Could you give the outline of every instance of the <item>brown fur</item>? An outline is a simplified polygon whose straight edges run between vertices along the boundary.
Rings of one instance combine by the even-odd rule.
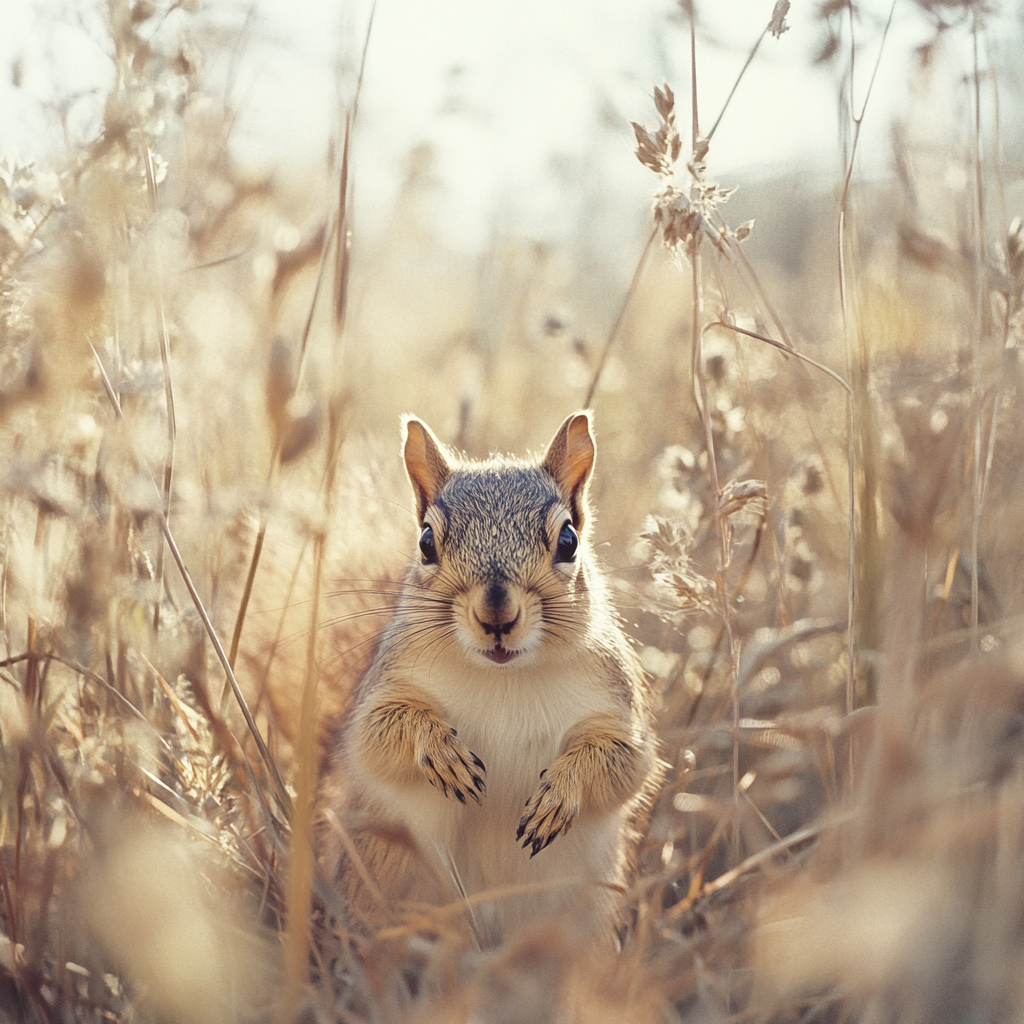
[[[570,910],[580,926],[610,932],[618,908],[613,893],[625,884],[636,825],[660,776],[652,728],[652,699],[642,671],[608,601],[603,579],[590,552],[587,490],[596,452],[586,412],[568,417],[539,461],[465,462],[443,447],[423,423],[407,418],[404,453],[421,527],[421,563],[410,568],[396,613],[357,692],[351,714],[341,733],[324,797],[334,824],[326,856],[348,906],[351,925],[378,928],[402,919],[403,907],[456,905],[462,896],[476,897],[464,914],[487,942],[495,942],[545,914]]]

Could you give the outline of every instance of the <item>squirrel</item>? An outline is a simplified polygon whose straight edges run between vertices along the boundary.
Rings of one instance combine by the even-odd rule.
[[[551,914],[570,915],[582,929],[614,933],[640,821],[653,797],[662,769],[653,732],[653,695],[640,663],[611,606],[606,583],[590,548],[591,519],[587,493],[596,451],[587,411],[567,417],[540,460],[497,457],[475,462],[443,446],[421,419],[404,417],[404,461],[412,486],[420,532],[417,557],[407,572],[395,611],[339,731],[327,782],[328,863],[354,929],[370,930],[400,921],[402,904],[457,907],[477,941],[489,947]]]

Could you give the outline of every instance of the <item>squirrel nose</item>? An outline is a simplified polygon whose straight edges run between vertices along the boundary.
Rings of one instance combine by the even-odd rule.
[[[502,636],[511,633],[519,619],[519,609],[516,607],[516,613],[506,622],[489,622],[480,617],[479,613],[475,611],[473,613],[483,632],[495,638],[501,644]]]
[[[510,620],[503,622],[490,622],[480,618],[479,614],[475,613],[477,621],[485,633],[494,636],[499,643],[503,634],[508,634],[515,626],[519,617],[519,610],[517,609],[515,616]]]
[[[487,588],[480,610],[474,609],[474,617],[485,633],[494,636],[499,643],[502,635],[511,632],[520,617],[520,609],[516,607],[514,615],[509,616],[512,610],[507,589],[499,583],[495,583]]]

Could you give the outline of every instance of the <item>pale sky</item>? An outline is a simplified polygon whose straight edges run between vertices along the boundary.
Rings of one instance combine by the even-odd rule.
[[[357,199],[369,224],[385,219],[410,148],[428,142],[436,154],[438,232],[451,245],[472,248],[482,245],[494,225],[541,238],[558,237],[564,193],[577,175],[600,181],[612,194],[647,197],[655,182],[634,159],[630,119],[655,123],[651,87],[667,79],[678,94],[682,134],[689,135],[689,35],[674,3],[659,0],[378,0],[368,56],[356,149]],[[240,158],[260,164],[299,167],[322,161],[338,114],[338,60],[359,50],[369,14],[369,1],[254,0],[251,37],[238,65],[234,95],[242,110],[234,142]],[[788,18],[792,31],[765,39],[714,139],[708,160],[710,175],[726,182],[800,164],[834,177],[839,163],[836,69],[809,66],[824,30],[816,18],[817,3],[795,0]],[[97,24],[91,0],[0,0],[0,149],[45,161],[57,142],[40,103],[64,92],[81,94],[75,108],[85,121],[111,71],[101,38],[84,27]],[[698,44],[699,101],[704,130],[713,122],[751,47],[772,14],[773,0],[697,0],[703,27]],[[868,166],[885,166],[890,122],[907,100],[909,51],[927,35],[909,0],[900,0],[865,126],[863,153]],[[856,92],[863,96],[889,3],[875,0],[866,4]],[[218,18],[240,25],[251,4],[218,0]],[[13,89],[11,67],[20,58],[22,86]]]

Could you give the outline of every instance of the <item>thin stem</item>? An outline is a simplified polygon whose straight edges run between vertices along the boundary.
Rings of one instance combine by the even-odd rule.
[[[614,343],[617,339],[628,308],[634,297],[646,263],[658,233],[658,228],[656,224],[650,234],[635,269],[628,289],[619,310],[617,317],[609,334],[588,388],[583,404],[583,408],[590,408],[609,355]]]
[[[257,536],[250,562],[245,585],[234,625],[229,662],[233,670],[261,556],[268,525],[266,511],[261,508]],[[338,222],[336,217],[331,227],[325,233],[316,283],[308,312],[300,345],[299,363],[296,375],[296,391],[301,381],[305,368],[309,336],[321,288],[324,280],[333,234]],[[272,489],[280,467],[281,446],[283,438],[278,436],[272,456],[266,486],[268,493]],[[226,676],[220,699],[222,708],[227,696],[228,681]]]
[[[698,367],[700,336],[701,275],[700,271],[699,236],[695,236],[694,241],[692,292],[693,290],[693,317],[691,335],[691,388],[697,405],[703,416],[704,404],[698,390]],[[696,58],[696,10],[694,1],[690,8],[691,80],[691,139],[692,151],[696,152],[699,136],[698,85]]]
[[[852,393],[852,389],[849,383],[840,375],[826,366],[786,344],[761,334],[753,332],[721,320],[715,320],[705,325],[704,331],[716,327],[732,331],[740,335],[761,341],[777,349],[787,355],[792,355],[814,367],[829,376],[843,387],[848,393]]]
[[[847,593],[848,615],[847,652],[846,711],[851,714],[856,704],[857,603],[858,599],[857,574],[858,543],[857,526],[857,482],[859,474],[858,443],[860,428],[856,407],[857,399],[863,397],[866,385],[857,369],[862,361],[858,361],[854,351],[852,320],[847,281],[846,250],[846,231],[852,178],[863,120],[871,97],[895,10],[897,0],[893,0],[866,93],[859,113],[854,113],[854,94],[856,59],[856,48],[852,4],[849,9],[850,27],[849,107],[854,129],[844,177],[838,224],[837,245],[840,302],[847,361],[847,376],[856,390],[856,394],[851,390],[847,405],[848,456],[848,582]],[[853,749],[850,745],[850,783],[853,779]]]
[[[117,396],[97,351],[90,341],[88,343],[98,368],[105,391],[110,402],[115,412],[116,418],[120,420],[124,416]]]
[[[160,355],[164,379],[167,420],[168,444],[164,469],[163,492],[163,514],[169,521],[176,440],[176,422],[174,396],[169,358],[169,337],[163,300],[163,275],[159,244],[155,252],[157,288],[157,307],[159,322]],[[159,631],[164,581],[164,551],[162,543],[158,548],[156,569],[157,595],[154,609],[153,626],[154,631]],[[152,150],[147,147],[145,151],[145,168],[152,212],[155,216],[159,211],[159,197],[152,156]]]
[[[262,516],[248,571],[241,601],[233,632],[229,655],[229,661],[233,669],[235,664],[247,608],[250,599],[267,529],[267,517]]]
[[[244,718],[266,767],[281,809],[290,820],[292,815],[292,803],[275,762],[252,716],[216,631],[187,569],[163,512],[158,512],[160,528],[185,585],[229,681]]]
[[[336,233],[336,272],[334,306],[336,332],[343,333],[347,305],[350,240],[347,211],[349,150],[351,134],[355,124],[376,5],[374,2],[370,15],[363,47],[359,74],[350,111],[346,113],[342,166],[339,179],[339,210],[331,230],[325,232],[317,280],[305,323],[300,348],[299,365],[296,377],[296,389],[301,381],[305,367],[310,331],[327,264],[327,257]],[[232,669],[235,664],[241,636],[268,527],[268,521],[265,512],[261,512],[258,531],[233,632],[229,659]],[[280,466],[281,441],[279,437],[272,457],[267,490],[272,488]],[[226,696],[226,684],[221,696],[222,704]]]
[[[710,142],[725,114],[741,81],[752,62],[768,30],[767,26],[761,33],[747,57],[744,65],[734,83],[719,114],[705,138],[705,142]]]
[[[747,256],[742,245],[732,237],[728,237],[728,241],[731,251],[737,255],[744,269],[754,286],[762,303],[768,312],[780,333],[784,347],[789,350],[795,349],[793,343],[783,322],[753,266]]]
[[[327,257],[334,239],[334,232],[338,230],[338,224],[337,217],[335,217],[325,233],[317,279],[310,305],[310,309],[305,322],[300,346],[299,363],[296,375],[296,390],[301,384],[305,368],[309,337],[320,291],[322,286],[328,261]]]
[[[369,45],[376,8],[375,2],[371,9],[362,51],[360,67],[351,108],[345,115],[341,168],[339,178],[339,220],[336,240],[337,246],[335,268],[334,314],[336,333],[341,334],[344,330],[348,301],[348,285],[350,268],[352,231],[350,226],[349,175],[351,138],[355,128]]]
[[[879,46],[879,49],[859,115],[853,116],[853,89],[855,49],[853,37],[852,4],[850,9],[851,31],[850,109],[855,131],[845,176],[841,202],[843,212],[847,209],[848,197],[860,132],[877,76],[888,35],[893,19],[897,0],[893,0]]]
[[[726,579],[730,544],[728,522],[720,503],[721,494],[703,353],[703,291],[700,235],[695,237],[691,263],[692,273],[692,306],[691,337],[692,369],[704,431],[709,473],[719,537],[719,568],[716,583],[721,613],[729,643],[732,708],[732,760],[733,788],[732,863],[738,863],[740,851],[740,829],[741,795],[739,780],[740,733],[739,726],[739,646],[735,631]],[[698,89],[695,16],[690,18],[692,116],[692,138],[695,151],[699,138]]]
[[[974,423],[974,453],[972,475],[971,573],[971,600],[970,615],[971,649],[976,654],[979,644],[979,571],[978,560],[982,497],[982,449],[981,354],[982,340],[986,330],[984,265],[986,246],[986,230],[984,192],[984,174],[981,135],[980,78],[978,48],[978,16],[975,10],[972,28],[973,57],[974,167],[977,207],[974,305],[975,325],[972,341],[972,400]]]
[[[29,706],[38,708],[42,705],[38,691],[39,665],[38,651],[36,647],[37,633],[36,607],[38,598],[37,589],[33,588],[31,594],[31,603],[27,623],[27,660],[24,690],[26,702]],[[46,537],[47,515],[41,504],[37,509],[37,518],[33,549],[40,580],[45,578],[45,574],[42,570],[43,548]]]
[[[693,323],[694,341],[698,354],[696,363],[701,412],[710,481],[714,503],[719,545],[719,569],[716,580],[720,609],[728,639],[731,667],[732,726],[733,740],[732,762],[734,813],[732,836],[732,863],[739,863],[740,835],[739,831],[741,796],[739,781],[739,750],[740,746],[739,711],[739,645],[735,632],[726,574],[730,558],[730,541],[728,521],[720,502],[721,492],[703,353],[703,331],[699,327],[702,303],[702,294],[700,280],[700,253],[698,244],[693,255],[694,316]]]
[[[319,530],[314,541],[314,570],[305,677],[301,701],[298,766],[296,784],[296,798],[292,817],[286,901],[285,972],[286,977],[285,1020],[294,1020],[308,974],[309,940],[309,914],[315,868],[314,864],[312,828],[314,793],[316,784],[316,698],[319,673],[317,659],[317,643],[319,632],[319,605],[326,537],[324,531]]]
[[[320,605],[327,537],[323,528],[314,537],[312,590],[305,676],[301,701],[295,805],[291,818],[291,835],[286,896],[285,976],[284,1021],[295,1020],[309,971],[310,911],[316,868],[314,855],[313,812],[317,778],[317,692],[319,679],[318,642],[320,635]],[[332,392],[329,399],[329,429],[323,486],[325,523],[332,519],[339,450],[343,439],[341,377],[349,281],[350,254],[349,165],[350,149],[375,9],[371,10],[354,98],[350,110],[346,112],[336,220],[336,243],[334,307],[335,344],[332,353]],[[304,361],[309,328],[308,320],[302,348]],[[310,318],[317,299],[314,295]],[[323,276],[323,263],[317,289]]]
[[[334,316],[336,333],[343,333],[347,310],[351,248],[351,231],[349,227],[349,211],[348,204],[350,144],[352,125],[352,113],[346,113],[342,149],[342,161],[339,176],[338,226],[336,237],[335,277],[334,286]]]
[[[1002,163],[1001,116],[998,79],[993,70],[990,74],[992,89],[992,109],[993,131],[991,161],[997,186],[1000,220],[1003,231],[1003,247],[1007,247],[1006,232],[1008,220]],[[1000,416],[1004,395],[1006,375],[1000,373],[993,401],[992,414],[986,449],[985,466],[979,490],[979,501],[983,511],[990,480]],[[1007,361],[1013,289],[1011,285],[1005,296],[1000,343],[1003,362]],[[1006,256],[1009,266],[1009,252]]]

